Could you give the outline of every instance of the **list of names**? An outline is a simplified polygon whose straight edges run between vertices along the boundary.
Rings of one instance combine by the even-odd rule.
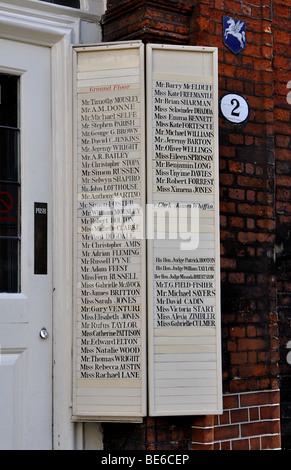
[[[77,379],[141,379],[141,342],[142,290],[141,268],[142,244],[140,233],[142,229],[141,196],[142,191],[140,98],[138,86],[129,82],[115,85],[79,88],[78,97],[78,134],[77,191],[78,197],[77,234],[77,349]]]
[[[211,83],[198,83],[181,82],[168,80],[153,80],[153,166],[152,171],[154,199],[156,205],[163,205],[166,212],[170,206],[177,208],[169,223],[170,227],[165,234],[165,244],[154,242],[154,319],[156,328],[171,327],[212,327],[216,326],[215,311],[215,263],[214,240],[214,151],[213,147],[214,137],[213,91]],[[196,207],[196,212],[190,211],[182,218],[178,209],[179,201],[187,202],[190,208]],[[177,234],[175,242],[171,236],[171,231]],[[188,248],[185,233],[189,235]],[[197,243],[193,246],[193,235]]]

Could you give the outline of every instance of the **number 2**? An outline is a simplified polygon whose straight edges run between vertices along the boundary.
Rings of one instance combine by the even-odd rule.
[[[231,100],[231,104],[234,105],[235,103],[235,107],[232,109],[231,114],[233,116],[239,116],[240,114],[240,112],[235,112],[235,110],[237,110],[240,106],[240,104],[238,100],[234,98]]]

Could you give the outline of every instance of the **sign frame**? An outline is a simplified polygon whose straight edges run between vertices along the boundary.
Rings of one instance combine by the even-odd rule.
[[[120,43],[102,43],[98,45],[80,45],[73,48],[74,75],[73,80],[74,104],[74,181],[73,212],[73,359],[72,406],[72,421],[82,421],[141,422],[144,416],[214,415],[222,413],[221,333],[220,318],[220,262],[219,239],[219,179],[218,162],[219,158],[218,143],[218,52],[216,47],[184,46],[149,44],[145,47],[141,41],[127,41]],[[121,374],[107,381],[105,376],[96,375],[88,378],[86,384],[79,379],[88,377],[79,374],[77,369],[80,365],[80,328],[88,328],[80,326],[80,303],[80,295],[95,297],[94,292],[81,294],[78,285],[80,281],[80,266],[83,262],[78,253],[78,232],[87,221],[79,223],[82,206],[78,205],[83,192],[100,192],[100,190],[85,189],[87,184],[92,184],[89,173],[83,173],[90,178],[82,180],[79,165],[82,158],[78,141],[80,131],[81,115],[87,121],[86,113],[91,113],[90,108],[81,112],[77,100],[78,93],[89,93],[86,87],[91,86],[98,93],[106,89],[108,104],[112,96],[107,93],[113,91],[107,83],[115,83],[119,74],[118,63],[110,69],[107,55],[116,54],[116,61],[121,63],[127,68],[125,59],[122,63],[122,54],[134,50],[139,52],[139,71],[134,71],[139,77],[140,91],[140,133],[141,147],[140,151],[141,197],[141,208],[143,212],[143,227],[140,262],[141,262],[141,332],[140,336],[141,346],[141,379],[133,394],[128,394],[129,385],[120,381]],[[197,263],[210,263],[208,271],[213,271],[215,275],[207,276],[210,280],[207,287],[205,282],[202,288],[207,290],[202,294],[197,293],[191,295],[208,297],[205,305],[210,305],[208,310],[215,321],[210,325],[204,322],[200,329],[201,323],[179,324],[174,328],[157,331],[158,343],[155,343],[155,334],[158,329],[155,316],[154,253],[153,245],[158,231],[151,218],[152,214],[151,209],[160,198],[154,197],[153,168],[155,157],[153,149],[153,82],[154,76],[162,80],[177,83],[197,84],[205,85],[207,90],[211,90],[211,97],[206,104],[197,104],[202,109],[206,106],[206,111],[200,114],[209,112],[208,123],[208,134],[212,155],[205,167],[207,171],[201,174],[200,193],[208,193],[207,198],[202,194],[197,200],[186,195],[181,198],[171,195],[172,199],[162,198],[161,202],[173,201],[182,209],[184,204],[195,209],[191,216],[197,221],[201,216],[208,220],[201,225],[210,224],[210,229],[202,230],[204,252],[211,253],[212,261],[201,261]],[[176,375],[160,377],[160,369],[156,368],[158,354],[163,356],[168,364],[167,371],[175,363]],[[155,70],[154,57],[161,53],[169,58],[167,71]],[[169,392],[172,398],[164,401],[164,394],[157,395],[158,383],[165,379],[169,382]],[[77,63],[83,52],[88,58],[88,69],[84,59],[85,66],[78,76]],[[208,268],[205,264],[202,268],[198,268],[199,276],[189,276],[193,289],[199,289],[193,279],[208,279],[201,275],[201,270]],[[195,371],[188,380],[183,371],[179,378],[180,371],[184,366],[185,361]],[[189,126],[189,133],[183,133],[193,139],[197,136],[207,136],[207,132],[203,133],[190,131]],[[105,108],[100,111],[104,116],[93,118],[101,123],[108,118]],[[190,113],[196,122],[195,112],[185,107],[183,102],[185,116]],[[196,245],[197,228],[195,225],[192,251],[195,253]],[[111,142],[109,135],[100,123],[106,143]],[[105,83],[104,78],[108,77],[106,70],[111,70],[109,82]],[[173,116],[181,111],[175,109],[176,105],[173,100]],[[106,192],[102,180],[97,181],[97,186],[103,185],[102,192]],[[97,61],[94,54],[104,54],[104,64],[100,55]],[[161,126],[158,136],[171,135],[163,132]],[[138,396],[140,397],[138,408],[133,406]],[[104,163],[115,157],[109,157],[99,160]],[[106,175],[112,184],[111,169]],[[212,371],[204,373],[205,363]],[[90,140],[86,143],[91,144],[91,134],[83,134]],[[171,118],[166,109],[165,116],[170,123]],[[177,177],[177,185],[183,186],[182,180]],[[166,248],[160,239],[161,252]],[[96,69],[101,72],[102,79],[96,75]],[[188,180],[188,187],[197,183]],[[78,89],[78,82],[81,76],[83,81]],[[196,178],[200,178],[199,173],[193,170]],[[101,305],[96,297],[92,302]],[[199,161],[192,151],[192,159]],[[122,71],[123,76],[127,77],[127,71]],[[90,100],[83,105],[91,106]],[[174,398],[179,398],[177,407]],[[203,303],[205,299],[198,299],[199,303]],[[195,65],[193,70],[193,59],[195,55]],[[166,142],[173,141],[166,136]],[[78,183],[80,188],[84,183],[84,189],[78,189]],[[110,264],[111,255],[107,254],[108,259]],[[117,134],[112,125],[113,135]],[[87,155],[84,160],[91,160]],[[181,296],[183,288],[180,283]],[[198,206],[199,215],[195,212]],[[208,250],[208,242],[212,247]],[[107,350],[104,354],[112,354]],[[165,105],[163,99],[159,102]],[[199,130],[204,127],[194,127]],[[83,152],[93,152],[89,149]],[[174,136],[182,135],[177,132]],[[205,185],[209,185],[205,192]],[[138,388],[140,395],[136,395]],[[173,125],[174,130],[179,128]],[[98,258],[99,254],[92,255]],[[115,336],[109,333],[110,338]],[[94,198],[97,202],[99,196]],[[209,293],[211,288],[214,293]],[[97,327],[87,326],[92,329]],[[117,159],[122,160],[121,155]],[[162,375],[166,373],[164,368]],[[162,221],[157,219],[158,224]],[[94,263],[100,262],[95,259]],[[179,106],[179,95],[177,101]]]
[[[77,63],[79,54],[100,53],[100,61],[102,53],[107,66],[108,64],[107,55],[115,53],[119,58],[124,54],[136,51],[139,58],[140,110],[140,162],[142,178],[145,177],[145,133],[144,117],[145,113],[144,57],[144,46],[141,41],[128,41],[115,43],[102,43],[98,45],[77,46],[73,47],[74,80],[73,87],[75,97],[74,102],[74,189],[74,238],[73,242],[74,256],[74,267],[73,278],[74,286],[73,297],[74,301],[73,336],[73,360],[72,421],[141,422],[146,413],[146,384],[147,380],[146,361],[146,254],[145,240],[142,241],[140,260],[141,264],[141,317],[140,321],[141,375],[136,388],[132,388],[132,393],[127,393],[134,385],[127,386],[129,381],[114,379],[108,380],[106,386],[106,379],[101,379],[98,386],[96,379],[94,386],[86,384],[88,392],[84,390],[90,397],[85,407],[78,404],[78,394],[82,393],[79,388],[76,366],[78,362],[78,349],[76,345],[77,329],[77,290],[78,276],[77,243],[78,232],[77,210],[78,205],[77,182],[78,177],[77,163],[78,159],[77,136]],[[145,207],[145,181],[141,185],[141,206]],[[89,74],[91,78],[95,65],[91,62]],[[108,404],[103,406],[102,402],[107,400],[109,388],[113,393],[109,393]],[[114,84],[114,73],[109,70],[110,79]],[[97,64],[97,68],[102,72],[102,67]],[[114,403],[114,396],[120,405]],[[118,65],[115,64],[114,68],[118,71]],[[139,396],[139,405],[137,402]]]
[[[188,381],[189,386],[184,388],[185,404],[180,396],[179,406],[174,404],[173,394],[182,392],[182,381],[179,377],[181,366],[176,362],[177,378],[173,376],[169,381],[169,372],[173,355],[178,352],[180,364],[195,351],[196,346],[190,345],[197,340],[192,338],[189,343],[190,328],[184,329],[186,336],[179,337],[180,333],[174,338],[176,334],[169,331],[170,338],[169,343],[166,337],[168,333],[158,332],[155,340],[155,335],[158,328],[155,328],[154,281],[153,269],[154,263],[154,254],[153,241],[148,239],[148,270],[147,274],[148,284],[148,331],[149,407],[149,416],[208,415],[222,414],[222,400],[221,338],[220,289],[220,251],[219,200],[219,169],[218,124],[218,53],[216,47],[183,46],[148,44],[146,52],[147,102],[147,184],[148,204],[154,203],[153,166],[154,153],[153,146],[153,80],[158,78],[153,66],[155,52],[165,52],[184,53],[184,60],[180,57],[179,64],[171,57],[173,76],[173,82],[178,79],[179,70],[186,74],[181,64],[187,64],[187,54],[206,54],[212,68],[213,104],[213,126],[214,131],[213,146],[214,160],[213,164],[215,195],[215,213],[214,224],[215,240],[213,248],[215,252],[215,277],[216,295],[215,300],[216,320],[215,339],[216,343],[215,350],[216,358],[213,363],[216,370],[215,378],[216,388],[215,404],[207,404],[207,399],[201,396],[201,403],[193,404],[196,400],[188,397],[194,393],[193,380]],[[158,390],[158,382],[169,383],[169,396],[163,396],[163,391]],[[197,387],[198,394],[203,394],[203,387]],[[160,74],[160,78],[167,80],[167,74]],[[203,70],[203,59],[201,59],[201,67]],[[197,344],[203,339],[198,337]],[[188,343],[185,348],[182,343]],[[164,368],[157,370],[157,366]],[[185,354],[181,354],[184,348]],[[205,358],[206,354],[200,354]],[[164,374],[160,380],[160,374]],[[161,385],[162,388],[168,385]],[[155,63],[159,63],[158,58]],[[161,361],[158,365],[156,361]],[[163,359],[155,359],[159,357]]]

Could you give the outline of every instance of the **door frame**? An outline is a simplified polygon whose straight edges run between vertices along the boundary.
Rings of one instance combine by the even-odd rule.
[[[75,431],[74,424],[71,420],[71,388],[72,366],[71,354],[72,346],[72,190],[72,156],[73,152],[72,123],[72,43],[79,42],[81,17],[97,22],[100,18],[77,10],[70,17],[67,12],[71,13],[71,9],[53,6],[47,3],[24,0],[8,0],[0,3],[0,24],[1,38],[51,47],[52,119],[52,208],[53,284],[53,329],[52,333],[53,343],[53,449],[71,450],[75,448]]]

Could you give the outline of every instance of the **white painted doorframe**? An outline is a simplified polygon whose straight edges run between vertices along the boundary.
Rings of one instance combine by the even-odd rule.
[[[1,428],[0,447],[17,449],[52,448],[52,346],[51,342],[52,318],[51,219],[50,215],[51,201],[51,136],[50,49],[47,47],[4,39],[0,38],[0,69],[4,82],[9,83],[17,77],[19,92],[19,126],[20,154],[19,176],[21,208],[18,222],[21,227],[20,247],[20,260],[13,260],[14,268],[21,263],[21,288],[14,286],[11,293],[0,292],[1,381],[1,396]],[[47,247],[43,245],[42,250],[47,250],[47,262],[34,269],[34,261],[39,261],[40,256],[34,256],[34,221],[40,217],[45,218],[47,226]],[[1,188],[7,190],[16,208],[18,204],[13,183],[6,182]],[[41,203],[45,215],[35,215],[35,205]],[[44,326],[49,333],[45,339],[41,339],[39,333]],[[1,172],[1,178],[9,179],[9,175]],[[14,153],[7,153],[6,158],[13,158]],[[5,113],[4,126],[10,113]],[[6,99],[4,91],[1,101]]]
[[[16,8],[8,3],[0,2],[0,34],[2,38],[40,45],[49,46],[51,50],[52,113],[52,216],[53,224],[52,228],[53,236],[52,240],[53,248],[53,360],[53,422],[54,426],[53,449],[74,449],[74,425],[71,421],[71,369],[72,310],[71,305],[72,301],[71,232],[72,223],[71,219],[72,151],[72,86],[71,81],[72,59],[71,43],[75,37],[79,38],[79,19],[54,16],[50,13],[45,12],[41,13],[26,9]]]

